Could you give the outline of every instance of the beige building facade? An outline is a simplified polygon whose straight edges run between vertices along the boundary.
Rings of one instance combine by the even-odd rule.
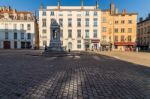
[[[136,26],[137,20],[137,13],[127,13],[126,10],[123,10],[120,14],[118,11],[115,7],[116,6],[112,3],[109,10],[102,10],[101,19],[100,24],[101,22],[101,42],[102,50],[106,50],[111,49],[119,51],[129,51],[134,49],[136,45],[136,30],[137,24]]]
[[[39,44],[41,49],[45,47],[45,46],[49,46],[50,42],[51,33],[52,31],[51,26],[51,22],[55,21],[54,20],[59,24],[60,28],[60,38],[62,46],[67,50],[69,49],[77,51],[86,50],[90,49],[90,50],[94,49],[98,49],[100,47],[101,29],[101,22],[100,24],[101,16],[101,11],[95,6],[59,6],[59,3],[58,6],[47,6],[47,8],[45,8],[41,7],[39,11]]]
[[[150,15],[149,13],[148,17],[143,20],[143,18],[140,18],[139,22],[137,24],[137,44],[140,50],[150,50]]]

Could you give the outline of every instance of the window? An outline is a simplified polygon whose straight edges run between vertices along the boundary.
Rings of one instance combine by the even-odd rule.
[[[124,42],[125,40],[124,36],[121,36],[121,42]]]
[[[46,11],[43,11],[42,15],[45,16],[46,16]]]
[[[44,40],[43,42],[43,46],[47,46],[47,41]]]
[[[60,33],[60,37],[63,37],[63,30],[61,28]]]
[[[94,18],[94,27],[98,26],[97,25],[97,20],[98,22],[97,18]]]
[[[89,12],[87,10],[85,14],[87,16],[89,16]]]
[[[97,12],[94,12],[94,16],[97,16],[98,15]]]
[[[132,40],[131,36],[128,36],[128,42],[131,42]]]
[[[86,32],[85,37],[85,38],[89,38],[89,30],[85,30],[85,34]]]
[[[79,49],[81,49],[81,44],[78,44],[77,47]]]
[[[68,20],[68,27],[72,27],[72,19],[70,17]]]
[[[27,39],[31,39],[31,33],[27,33]]]
[[[128,20],[128,23],[131,24],[132,24],[132,20]]]
[[[77,30],[77,37],[80,38],[81,38],[81,30]]]
[[[72,38],[72,30],[68,30],[68,38]]]
[[[115,21],[115,24],[118,24],[118,21]]]
[[[81,27],[81,18],[78,18],[77,21],[77,27]]]
[[[8,24],[5,24],[5,29],[8,29]]]
[[[63,19],[59,19],[59,23],[60,27],[63,27]]]
[[[102,32],[106,32],[106,27],[102,27]]]
[[[124,24],[126,22],[123,20],[122,19],[121,24]]]
[[[46,34],[47,30],[46,32],[46,29],[43,29],[42,32],[44,34]]]
[[[24,30],[24,24],[21,24],[20,27],[21,30]]]
[[[121,33],[125,33],[125,29],[123,28],[121,28]]]
[[[94,30],[94,34],[93,37],[96,38],[97,38],[97,30]]]
[[[31,25],[29,24],[27,24],[27,30],[31,30]]]
[[[14,38],[16,41],[17,37],[17,33],[14,33]]]
[[[21,39],[24,39],[24,33],[21,33]]]
[[[54,16],[54,12],[52,11],[50,15],[53,16]]]
[[[68,16],[72,16],[72,11],[69,11],[68,14]]]
[[[128,33],[132,33],[132,28],[128,28]]]
[[[46,27],[46,19],[42,19],[42,26],[45,27]]]
[[[118,33],[118,28],[113,29],[115,30],[115,33]]]
[[[106,17],[103,17],[102,20],[103,23],[106,23]]]
[[[116,41],[114,42],[118,42],[118,36],[115,36],[114,40]]]
[[[81,43],[81,40],[77,40],[77,43]]]
[[[9,33],[7,32],[5,32],[5,39],[9,39]]]
[[[14,24],[13,27],[14,30],[18,29],[17,28],[17,24]]]
[[[87,28],[88,26],[89,28],[89,18],[86,18],[85,20],[86,24],[85,22]]]

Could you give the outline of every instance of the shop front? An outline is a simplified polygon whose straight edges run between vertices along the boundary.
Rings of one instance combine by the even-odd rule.
[[[114,45],[115,45],[115,49],[119,50],[120,51],[134,51],[136,47],[136,43],[134,42],[115,42]]]

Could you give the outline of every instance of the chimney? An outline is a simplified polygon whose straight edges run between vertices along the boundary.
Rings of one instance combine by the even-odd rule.
[[[110,6],[110,14],[113,14],[111,15],[115,14],[115,7],[114,3],[111,3]]]
[[[99,0],[96,0],[96,9],[100,8],[99,7]]]
[[[57,0],[58,11],[59,9],[60,11],[60,5],[61,1],[59,0]]]
[[[115,11],[116,14],[118,14],[118,8],[116,8]]]
[[[83,11],[83,0],[80,0],[81,4],[81,8]]]
[[[122,12],[123,15],[127,14],[126,13],[126,9],[123,9]]]

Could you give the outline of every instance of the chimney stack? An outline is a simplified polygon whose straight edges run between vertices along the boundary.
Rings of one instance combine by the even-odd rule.
[[[99,7],[99,0],[96,0],[96,9],[100,8]]]
[[[81,8],[83,11],[83,0],[80,0],[81,4]]]
[[[60,10],[60,6],[61,2],[62,1],[58,0],[57,1],[58,10]]]
[[[126,13],[126,9],[123,9],[122,12],[123,15],[127,14]]]
[[[115,14],[115,5],[116,4],[112,3],[110,5],[110,14],[113,14],[111,15]]]

